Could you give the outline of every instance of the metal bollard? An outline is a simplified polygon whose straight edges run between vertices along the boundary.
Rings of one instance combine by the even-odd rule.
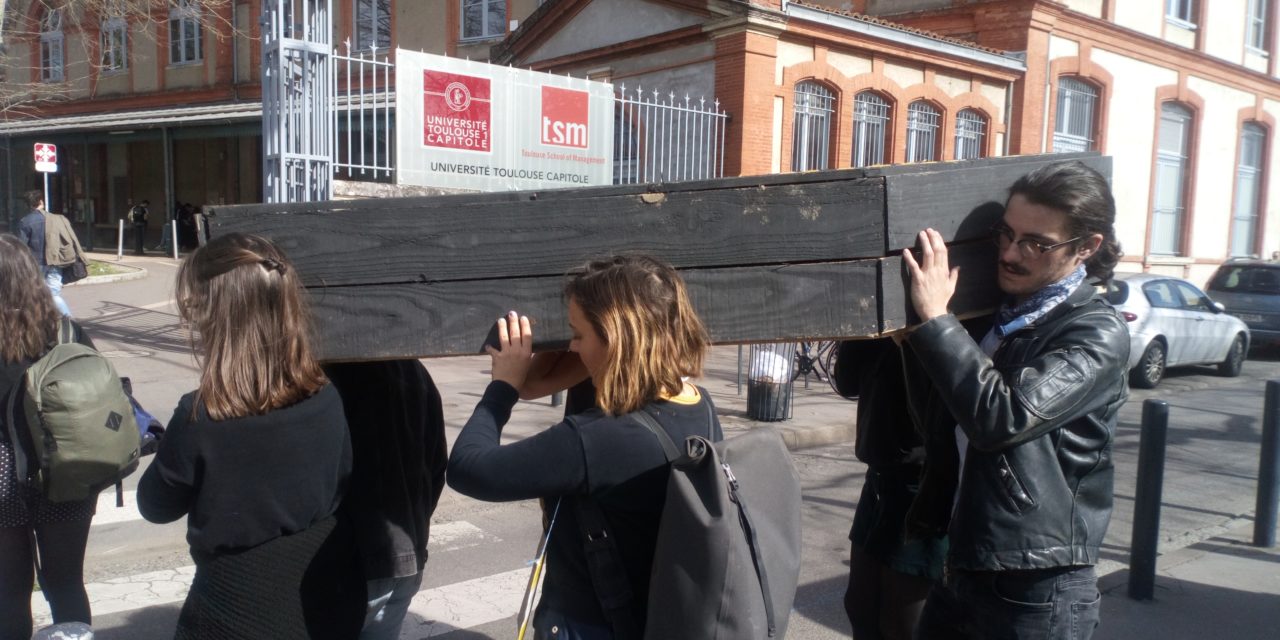
[[[566,393],[565,391],[557,391],[552,393],[550,400],[550,407],[557,407],[561,406],[564,402]]]
[[[1277,512],[1280,501],[1280,432],[1280,380],[1269,380],[1266,384],[1261,446],[1256,503],[1256,512],[1253,542],[1255,546],[1271,548],[1276,546]]]
[[[1128,597],[1137,600],[1151,600],[1153,596],[1159,536],[1160,513],[1167,438],[1168,412],[1168,403],[1162,400],[1148,399],[1143,405],[1140,445],[1130,559],[1130,574],[1128,586]]]
[[[737,364],[736,371],[737,395],[741,396],[743,384],[742,375],[743,345],[739,344],[737,348]]]
[[[118,241],[117,254],[116,261],[121,261],[123,254],[124,228],[124,221],[122,218],[119,222]]]

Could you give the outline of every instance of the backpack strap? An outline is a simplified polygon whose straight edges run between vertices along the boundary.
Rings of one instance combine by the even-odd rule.
[[[637,637],[637,630],[644,621],[639,620],[633,607],[634,597],[626,570],[603,513],[596,501],[587,495],[575,496],[574,503],[587,566],[594,591],[605,617],[610,623],[616,640],[630,640]]]
[[[71,344],[76,342],[75,337],[75,328],[70,319],[66,316],[61,316],[58,335],[58,344]]]

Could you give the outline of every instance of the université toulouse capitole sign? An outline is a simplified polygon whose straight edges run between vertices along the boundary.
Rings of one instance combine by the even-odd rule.
[[[491,191],[557,188],[611,184],[613,176],[613,89],[609,84],[402,50],[396,50],[397,150],[396,166],[399,184]]]

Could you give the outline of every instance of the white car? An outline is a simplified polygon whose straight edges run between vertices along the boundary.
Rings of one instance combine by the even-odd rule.
[[[1107,296],[1128,322],[1131,336],[1131,351],[1129,361],[1131,386],[1151,389],[1159,383],[1168,367],[1190,365],[1216,365],[1221,375],[1232,377],[1239,375],[1250,344],[1249,328],[1241,320],[1224,312],[1224,307],[1212,300],[1199,288],[1183,279],[1153,274],[1117,274],[1109,286]]]

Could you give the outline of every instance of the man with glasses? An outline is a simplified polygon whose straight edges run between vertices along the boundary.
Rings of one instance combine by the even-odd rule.
[[[916,634],[918,638],[1088,638],[1098,623],[1100,598],[1094,569],[1112,509],[1113,469],[1111,453],[1118,410],[1128,397],[1125,370],[1130,345],[1126,324],[1087,281],[1106,283],[1121,255],[1114,234],[1115,203],[1105,177],[1077,161],[1049,165],[1020,178],[1011,188],[1003,219],[992,231],[999,253],[997,282],[1007,299],[997,312],[993,328],[979,342],[972,339],[946,307],[955,290],[957,270],[950,268],[942,235],[931,229],[920,232],[921,258],[903,252],[911,277],[911,298],[922,322],[906,339],[931,384],[956,419],[955,435],[960,459],[959,486],[950,523],[946,578],[930,592]]]

